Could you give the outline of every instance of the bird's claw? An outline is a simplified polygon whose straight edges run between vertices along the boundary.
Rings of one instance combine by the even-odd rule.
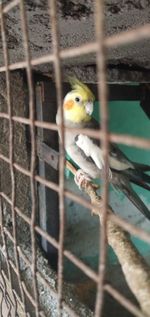
[[[78,185],[79,189],[81,189],[83,184],[83,182],[91,182],[92,178],[91,180],[90,176],[81,169],[78,169],[75,175],[74,179],[76,184]]]

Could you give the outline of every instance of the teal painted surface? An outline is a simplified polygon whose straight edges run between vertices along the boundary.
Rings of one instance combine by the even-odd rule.
[[[150,121],[140,106],[140,103],[136,101],[114,101],[108,103],[109,109],[109,131],[120,134],[128,134],[133,136],[137,136],[146,138],[150,138]],[[146,150],[120,144],[119,145],[120,149],[133,161],[141,163],[150,164],[150,150]],[[146,243],[142,241],[135,237],[132,237],[132,240],[140,252],[147,257],[147,255],[150,251],[150,246]],[[148,191],[141,188],[139,186],[133,185],[133,186],[136,191],[144,200],[147,205],[150,205],[150,194]],[[113,251],[110,248],[108,255],[109,260],[113,263],[116,263],[117,259]],[[99,118],[99,104],[96,102],[94,114],[95,119]],[[122,193],[118,193],[118,198],[122,202],[125,198]],[[148,230],[147,226],[146,229],[150,232],[150,225]],[[111,188],[112,192],[114,190]]]
[[[120,101],[122,102],[115,101],[117,102],[110,102],[109,105],[109,111],[110,121],[109,128],[111,132],[114,132],[122,134],[129,134],[134,136],[138,136],[146,138],[150,138],[150,121],[144,112],[141,108],[139,102],[129,102]],[[131,147],[123,146],[125,145],[120,145],[120,147],[132,160],[136,160],[138,162],[149,163],[150,165],[150,151]]]
[[[116,101],[112,102],[109,102],[109,131],[120,134],[127,134],[146,138],[150,138],[150,121],[140,106],[139,102],[135,101]],[[150,150],[146,150],[137,148],[136,147],[119,144],[120,149],[132,160],[141,163],[150,164]],[[133,186],[139,195],[145,195],[147,203],[150,203],[150,193],[138,186],[134,185]],[[95,119],[99,116],[99,105],[100,104],[96,103],[95,111],[94,115]],[[122,199],[122,194],[120,194],[120,199]]]
[[[95,217],[87,216],[87,211],[84,211],[84,208],[75,204],[71,207],[68,203],[68,213],[69,231],[72,238],[68,238],[67,247],[70,250],[86,263],[96,270],[98,266],[98,250],[99,222],[95,221]],[[150,138],[150,121],[141,108],[138,102],[112,101],[114,102],[109,102],[109,131],[121,134],[127,134],[146,138]],[[138,226],[150,232],[150,223],[139,213],[122,193],[118,192],[116,193],[111,187],[110,192],[110,203],[120,216],[125,218]],[[120,144],[119,147],[128,157],[134,161],[143,163],[150,164],[150,151],[124,145]],[[131,237],[134,244],[141,253],[148,261],[150,264],[150,246],[135,237]],[[66,270],[66,275],[73,280],[80,278],[81,274],[80,270],[76,269],[72,264],[67,261]],[[110,271],[116,270],[118,265],[117,259],[111,248],[108,248],[108,262]],[[147,191],[137,186],[133,186],[146,204],[150,207],[150,193]],[[68,182],[68,188],[73,190],[75,192],[76,188],[73,183],[72,177],[70,177],[70,173],[67,174]],[[98,102],[96,102],[93,116],[99,121],[99,106]],[[89,236],[93,238],[92,243],[93,247],[91,246]],[[77,189],[77,194],[82,194]],[[85,216],[87,221],[84,223]],[[75,222],[73,214],[75,215]]]

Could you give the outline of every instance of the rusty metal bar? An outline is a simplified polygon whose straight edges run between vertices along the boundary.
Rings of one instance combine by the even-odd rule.
[[[17,269],[15,265],[11,259],[9,259],[10,264],[13,269],[13,270],[18,278],[19,278],[18,272]]]
[[[60,217],[59,226],[60,231],[59,236],[59,242],[58,265],[58,316],[61,316],[62,309],[63,275],[63,262],[64,240],[64,233],[65,219],[64,215],[65,211],[64,200],[64,192],[65,188],[64,179],[65,154],[64,145],[64,130],[63,113],[62,102],[63,98],[62,89],[62,82],[61,67],[60,58],[59,35],[59,30],[57,20],[57,2],[54,0],[48,0],[49,7],[49,11],[51,27],[52,43],[54,58],[54,66],[56,82],[57,98],[57,103],[61,110],[60,138],[59,139],[59,150],[60,154],[59,163],[59,219]]]
[[[83,266],[78,265],[78,260],[75,256],[75,262],[73,259],[73,263],[76,264],[77,262],[78,267],[84,272],[91,278],[96,282],[98,281],[96,280],[98,280],[96,276],[94,278],[90,275],[92,274],[87,274],[87,267],[82,265]],[[66,251],[65,250],[64,255],[67,255],[65,256],[69,258],[68,259],[72,260],[72,254],[70,252]],[[25,262],[30,266],[30,264],[28,260],[27,261],[27,257]],[[126,303],[125,299],[126,298],[122,297],[125,302]],[[6,231],[6,235],[8,232],[9,231]],[[10,234],[8,236],[10,239]],[[19,250],[21,248],[18,248],[18,252]],[[44,238],[47,238],[45,235]],[[145,316],[143,315],[138,315],[141,316]],[[47,235],[48,237],[49,239],[49,235]],[[11,236],[11,240],[13,239]],[[127,305],[124,307],[128,307]],[[38,233],[42,234],[41,232]],[[135,305],[134,308],[136,309]],[[19,253],[21,256],[20,252]],[[116,292],[118,291],[114,291]],[[117,294],[119,293],[115,293]],[[5,228],[4,229],[5,231]],[[92,270],[91,271],[92,273]]]
[[[23,304],[15,289],[13,291],[15,299],[15,303],[17,301],[22,308],[23,310]],[[8,279],[3,269],[1,270],[1,274],[2,274],[5,281],[8,280]],[[28,314],[27,312],[27,317],[30,317]],[[17,303],[16,304],[17,306]]]
[[[141,229],[136,227],[136,226],[129,223],[125,220],[119,217],[118,215],[112,214],[113,215],[109,215],[109,216],[113,221],[114,222],[120,226],[126,231],[136,236],[139,236],[139,238],[143,239],[145,242],[150,243],[150,234]],[[92,209],[94,206],[95,210],[99,208],[95,205],[91,204],[88,202],[83,198],[78,196],[71,192],[67,191],[65,191],[65,196],[80,204],[85,207],[89,209]],[[25,215],[16,207],[16,211],[29,225],[30,223],[30,218],[29,218]],[[37,179],[35,175],[35,179],[36,179],[43,184],[49,187],[50,188],[54,189],[54,188],[51,183],[51,182],[46,181],[45,183],[43,179],[42,180],[38,177]],[[11,201],[8,196],[3,193],[0,193],[1,196],[6,199],[6,200],[10,205],[11,203]]]
[[[7,43],[6,35],[5,24],[2,4],[0,7],[1,8],[0,13],[1,23],[1,27],[2,41],[3,49],[4,61],[6,69],[6,83],[7,99],[7,103],[9,119],[9,157],[10,161],[9,168],[10,166],[11,184],[11,199],[12,205],[11,203],[12,218],[13,230],[14,244],[14,248],[15,258],[17,269],[18,281],[21,294],[21,296],[24,308],[25,315],[26,317],[26,310],[24,293],[22,288],[21,281],[21,276],[19,262],[19,258],[17,250],[17,230],[16,225],[15,204],[16,199],[15,184],[15,175],[13,163],[14,163],[14,133],[12,117],[12,104],[11,97],[10,76],[10,72],[8,68],[9,62],[8,50]]]
[[[140,148],[146,149],[150,149],[150,139],[146,139],[139,137],[124,134],[122,135],[113,133],[109,133],[108,136],[109,141],[111,142],[123,144],[130,146],[134,146]],[[49,129],[50,130],[59,131],[60,128],[61,127],[53,123],[38,121],[39,120],[35,120],[35,126],[41,128]],[[102,131],[97,130],[85,129],[84,128],[84,133],[89,136],[98,139],[102,139]],[[16,122],[21,123],[28,125],[32,124],[31,123],[30,119],[19,117],[13,116],[12,119],[13,120]],[[66,131],[72,130],[74,132],[83,133],[83,129],[72,128],[66,127]],[[0,118],[3,118],[8,119],[8,115],[4,113],[0,113]]]
[[[58,192],[59,194],[60,190],[60,189],[58,185],[50,181],[48,181],[41,177],[37,175],[35,176],[35,180],[41,184],[42,184]]]
[[[0,197],[0,222],[1,234],[4,248],[6,261],[7,268],[9,281],[10,281],[10,285],[13,292],[12,276],[9,260],[9,256],[7,246],[5,235],[4,226],[3,208],[2,203],[2,197]]]
[[[29,39],[27,21],[26,13],[25,9],[24,0],[20,0],[20,12],[22,29],[25,54],[26,64],[27,62],[26,68],[28,85],[29,93],[29,115],[31,122],[30,126],[31,140],[31,150],[30,171],[30,175],[31,197],[32,203],[31,220],[31,224],[30,228],[31,234],[32,256],[32,268],[33,280],[33,284],[35,303],[35,309],[36,317],[39,317],[39,309],[38,288],[36,274],[36,250],[35,231],[34,229],[35,225],[35,221],[37,208],[36,203],[36,191],[35,182],[34,175],[35,177],[36,159],[36,144],[35,137],[36,139],[34,120],[35,122],[35,118],[34,97],[34,92],[32,76],[31,61],[30,51],[29,44]]]
[[[28,290],[24,282],[22,280],[21,284],[22,282],[22,287],[24,292],[34,307],[36,307],[36,303],[34,299]],[[10,260],[9,260],[11,267],[16,274],[17,274],[17,270],[12,261]],[[43,316],[43,312],[39,312],[39,316],[43,317],[41,316]],[[17,295],[16,292],[14,291],[15,296]],[[27,312],[27,317],[29,317],[29,316]],[[17,296],[17,300],[18,299],[20,298]],[[22,306],[22,303],[20,301],[20,299],[19,302],[21,303]],[[44,317],[46,317],[45,314]]]
[[[28,290],[24,282],[22,282],[23,289],[26,295],[32,304],[35,308],[36,310],[36,303],[33,297]]]
[[[51,287],[49,283],[45,278],[45,277],[41,272],[37,271],[36,274],[38,278],[45,287],[49,289],[52,294],[52,295],[56,300],[57,298],[57,292]],[[32,266],[31,265],[30,261],[29,260],[25,254],[23,252],[20,247],[18,247],[18,251],[20,255],[28,267]],[[64,302],[62,304],[65,309],[66,309],[68,313],[70,313],[72,317],[80,317],[78,316],[77,316],[73,310]]]
[[[97,275],[93,270],[82,261],[80,260],[73,254],[69,251],[68,250],[64,250],[64,254],[67,258],[69,260],[77,266],[84,272],[86,272],[86,275],[92,279],[93,281],[97,283],[98,276]],[[35,229],[37,233],[38,233],[48,241],[56,248],[59,249],[60,247],[58,242],[52,237],[40,228],[41,227],[35,226]],[[26,221],[26,217],[28,219],[27,223],[29,224],[31,223],[30,219],[26,216],[25,219],[23,213],[17,208],[16,207],[16,211],[20,216],[22,218]],[[12,236],[8,230],[4,227],[4,230],[8,236],[11,241],[13,242],[14,240]],[[5,200],[6,196],[7,195],[3,195],[2,196]],[[7,200],[8,202],[10,201],[8,200]],[[20,248],[19,249],[20,251]]]
[[[7,13],[11,10],[18,5],[19,5],[19,1],[21,0],[11,0],[11,2],[6,5],[2,8],[3,7],[0,7],[0,11],[6,14]]]
[[[92,270],[70,252],[63,249],[64,229],[64,196],[68,197],[90,209],[94,207],[81,197],[78,197],[74,194],[64,190],[64,177],[63,173],[64,163],[64,137],[60,148],[62,156],[60,160],[60,187],[52,182],[47,181],[35,174],[35,156],[36,152],[35,131],[35,127],[38,127],[60,131],[63,137],[64,130],[63,123],[63,112],[62,115],[62,123],[60,127],[50,123],[46,122],[35,121],[34,114],[33,91],[31,68],[33,66],[49,62],[54,63],[58,95],[58,104],[61,105],[62,97],[60,63],[60,59],[65,59],[93,53],[97,54],[98,77],[99,81],[99,94],[101,102],[102,124],[102,130],[98,131],[84,130],[86,134],[102,140],[106,166],[108,166],[108,146],[110,141],[135,146],[146,149],[150,148],[150,140],[125,135],[109,134],[107,124],[108,115],[107,110],[107,99],[106,70],[104,54],[104,49],[119,46],[130,44],[150,37],[150,26],[149,24],[105,38],[103,34],[103,21],[104,17],[103,10],[103,1],[95,0],[96,6],[96,41],[92,43],[87,43],[80,46],[59,51],[58,33],[56,19],[56,1],[52,0],[48,2],[51,6],[52,30],[54,49],[53,53],[39,58],[31,59],[29,50],[27,26],[23,0],[14,0],[4,7],[0,7],[2,27],[3,27],[3,13],[6,13],[20,3],[24,39],[26,55],[26,61],[16,63],[9,65],[8,60],[6,43],[4,31],[2,32],[5,49],[5,57],[6,61],[5,66],[0,67],[0,72],[6,71],[8,96],[9,114],[1,113],[0,118],[8,119],[10,123],[10,157],[8,158],[0,153],[0,158],[10,165],[12,181],[12,196],[11,200],[5,193],[0,193],[1,198],[3,197],[11,206],[13,213],[13,237],[3,225],[3,216],[1,207],[1,217],[2,237],[6,252],[6,259],[9,277],[11,283],[11,275],[10,266],[13,268],[17,275],[21,284],[21,288],[27,296],[35,308],[36,312],[36,316],[44,316],[39,310],[37,282],[36,278],[40,278],[40,272],[37,271],[36,266],[35,235],[35,231],[53,244],[59,251],[58,297],[59,305],[59,312],[60,316],[62,305],[69,311],[71,316],[76,316],[74,312],[62,301],[63,261],[63,254],[84,272],[89,277],[98,284],[98,288],[95,315],[100,316],[103,300],[103,292],[104,290],[111,294],[116,300],[136,316],[143,317],[144,315],[128,300],[108,284],[104,285],[104,281],[106,250],[105,246],[106,242],[106,229],[108,192],[107,169],[104,178],[105,182],[104,201],[104,224],[101,237],[101,259],[99,267],[99,276]],[[35,214],[36,210],[35,197],[35,181],[36,181],[58,192],[60,197],[60,238],[59,243],[40,228],[35,225]],[[24,283],[21,282],[20,277],[17,257],[22,253],[21,249],[17,245],[17,238],[15,234],[15,213],[17,213],[23,220],[29,224],[31,228],[32,244],[32,257],[33,263],[27,261],[33,272],[35,300],[28,291]],[[30,99],[30,118],[13,117],[11,112],[10,85],[9,70],[23,68],[27,68]],[[32,143],[31,164],[30,172],[13,162],[13,122],[19,122],[30,126]],[[16,169],[31,179],[32,211],[31,219],[22,213],[15,205],[15,189],[14,170]],[[132,225],[115,215],[110,215],[111,219],[125,230],[141,238],[150,244],[150,235],[137,227]],[[5,236],[6,234],[13,243],[16,251],[16,268],[8,256]],[[41,277],[45,285],[49,286],[49,284],[45,279],[45,277]],[[78,128],[79,134],[83,130]]]
[[[5,226],[3,226],[3,228],[5,233],[14,245],[15,241],[13,237],[10,232],[9,232]]]
[[[139,309],[123,296],[115,289],[109,284],[105,284],[104,287],[105,290],[121,304],[130,311],[134,315],[140,317],[146,317]],[[49,283],[42,274],[42,273],[38,271],[36,274],[39,279],[44,286],[49,288],[50,292],[52,292],[53,295],[56,299],[57,297],[57,293],[52,288]],[[28,267],[31,267],[31,263],[27,257],[23,252],[19,246],[18,249],[19,254],[24,261]],[[75,316],[73,311],[63,302],[63,305],[68,312],[72,313],[71,316]],[[17,270],[12,261],[10,260],[11,267],[12,267],[16,274],[17,274]],[[90,277],[97,283],[98,281],[98,277],[96,276],[94,278]],[[78,260],[76,257],[76,262],[74,261],[73,263],[78,265]],[[86,271],[86,265],[83,269],[83,271]],[[31,294],[27,291],[30,296],[31,298]],[[33,301],[34,301],[32,297],[31,303]],[[67,252],[66,250],[66,256],[67,254],[68,250]],[[70,254],[68,258],[69,260],[70,256]],[[80,269],[82,268],[80,267],[79,267]],[[89,275],[88,275],[89,277],[91,276]]]
[[[39,272],[36,272],[37,275],[42,284],[49,289],[52,294],[55,298],[56,300],[57,298],[57,294],[55,290],[53,289],[52,288],[49,283],[45,278],[42,273],[38,271]],[[28,267],[32,266],[31,265],[31,264],[27,257],[23,252],[19,246],[18,249],[20,255]],[[65,309],[66,309],[68,313],[70,313],[72,317],[78,317],[78,316],[63,300],[62,304]],[[96,282],[97,280],[97,276],[95,280]],[[81,270],[81,267],[80,268]],[[85,270],[85,267],[84,268]]]
[[[105,39],[104,42],[106,48],[113,48],[111,47],[126,45],[131,43],[136,42],[139,40],[143,40],[150,37],[150,24],[146,24],[146,25],[138,27],[133,30],[132,29],[124,32],[121,32],[116,35],[111,36]],[[98,49],[98,43],[96,42],[91,42],[80,45],[79,47],[75,47],[64,49],[60,51],[60,58],[62,59],[66,59],[88,54],[91,53],[96,53]],[[44,56],[32,59],[31,61],[31,65],[34,66],[40,65],[46,63],[50,63],[54,62],[55,58],[55,54],[49,54]],[[27,67],[27,63],[28,62],[24,61],[23,62],[19,62],[15,63],[9,65],[9,70],[11,70],[22,69]],[[1,66],[3,67],[0,67],[0,72],[5,72],[6,70],[5,66]]]
[[[65,249],[64,254],[72,263],[73,263],[79,268],[90,278],[96,283],[97,283],[98,279],[98,275],[94,272],[96,271],[94,271],[82,261],[70,252],[66,250]]]
[[[126,231],[133,235],[137,236],[145,241],[145,242],[150,243],[150,234],[132,224],[129,223],[124,219],[115,214],[113,214],[108,216],[113,222],[117,224],[121,227]],[[95,205],[91,204],[81,197],[76,196],[76,195],[71,192],[66,191],[65,194],[65,196],[80,204],[85,207],[92,210],[93,206],[96,210],[97,209],[99,208]],[[21,217],[30,225],[30,218],[23,214],[19,209],[20,208],[15,207],[15,209],[18,214]],[[1,196],[10,204],[11,204],[11,201],[8,196],[3,193],[0,193]],[[46,185],[52,188],[50,183]],[[36,231],[38,227],[36,225],[35,229]],[[51,242],[53,245],[52,239]]]
[[[9,115],[6,113],[1,112],[0,114],[0,118],[7,119],[9,120]]]
[[[130,44],[135,44],[133,43],[138,42],[141,40],[149,39],[150,35],[150,24],[144,24],[146,25],[138,26],[134,29],[126,30],[128,31],[123,31],[117,34],[111,36],[105,39],[104,43],[107,48],[111,48],[115,46],[120,46]]]
[[[147,232],[139,228],[134,225],[131,224],[124,219],[123,219],[115,214],[111,214],[113,215],[110,215],[110,219],[115,223],[119,225],[121,227],[126,231],[132,235],[139,237],[139,238],[148,243],[150,243],[150,234]]]
[[[97,282],[97,277],[98,277],[96,273],[88,266],[82,261],[79,259],[73,254],[69,251],[67,250],[62,251],[67,258],[69,260],[77,266],[89,277],[95,282]],[[60,247],[57,241],[48,234],[42,230],[42,229],[37,226],[36,225],[35,229],[38,233],[46,239],[54,246],[59,249]]]
[[[97,206],[94,205],[89,202],[83,198],[73,193],[66,190],[65,189],[64,195],[65,193],[65,196],[80,204],[85,207],[89,209],[92,209],[94,207],[96,209],[98,209]],[[41,184],[42,184],[58,192],[60,191],[59,186],[54,183],[50,181],[48,181],[41,177],[37,175],[35,175],[35,180]],[[30,177],[30,172],[23,168],[19,165],[18,164],[14,164],[14,167],[19,171],[25,175],[29,177]],[[0,158],[9,163],[9,161],[5,156],[1,155],[0,154]],[[115,218],[113,215],[112,216]]]
[[[15,207],[15,211],[26,223],[30,225],[30,221],[31,222],[29,217],[28,217],[17,207]],[[0,196],[4,198],[7,202],[8,204],[9,202],[10,206],[12,206],[12,202],[10,198],[9,200],[9,198],[5,193],[1,192],[0,191]]]
[[[101,317],[104,298],[104,292],[103,288],[104,284],[106,267],[107,243],[107,218],[108,200],[109,176],[108,178],[109,165],[109,161],[108,157],[109,151],[108,125],[108,109],[107,102],[108,94],[106,80],[106,62],[105,58],[106,50],[104,44],[104,0],[95,0],[95,29],[96,39],[98,47],[96,54],[97,69],[98,87],[99,103],[101,118],[101,125],[102,137],[101,141],[105,166],[103,178],[104,183],[102,196],[103,198],[103,212],[102,223],[100,228],[99,251],[99,266],[98,270],[99,274],[98,279],[98,284],[96,297],[95,312],[95,317]]]
[[[146,139],[142,138],[144,139],[136,137],[135,137],[128,135],[111,134],[110,135],[110,140],[111,142],[120,143],[125,145],[132,146],[145,149],[150,149],[150,140],[145,138]]]
[[[15,210],[18,215],[28,224],[30,225],[31,223],[30,218],[28,217],[22,212],[21,211],[19,208],[15,207]]]
[[[17,312],[18,302],[19,304],[22,308],[23,310],[24,308],[24,306],[22,302],[15,289],[13,289],[13,293],[12,293],[14,297],[13,300],[14,298],[15,308],[15,317],[17,314]],[[17,268],[16,268],[11,260],[9,260],[10,267],[11,267],[16,274],[17,276]],[[4,279],[6,285],[6,280],[7,282],[7,279],[10,284],[10,279],[9,281],[3,269],[1,269],[1,273]],[[7,298],[7,294],[6,293],[5,298]],[[4,291],[5,293],[6,286],[5,287]],[[28,315],[27,313],[27,317],[29,317]]]
[[[35,229],[37,233],[38,233],[49,242],[56,248],[59,249],[59,244],[56,240],[56,239],[52,237],[46,232],[38,226],[35,226]]]
[[[80,317],[81,315],[80,316],[76,314],[74,310],[72,309],[67,305],[66,305],[65,301],[62,301],[62,307],[64,307],[67,312],[69,315],[69,316],[74,317]]]
[[[10,159],[4,155],[2,154],[0,154],[0,159],[9,164],[10,164]]]
[[[126,231],[133,235],[138,237],[144,241],[150,244],[150,234],[132,224],[131,224],[124,219],[115,214],[111,214],[113,215],[108,215],[108,219],[109,217],[113,222],[117,224],[121,227]],[[98,210],[98,207],[95,205],[91,204],[82,198],[81,198],[70,192],[65,192],[65,196],[71,199],[76,202],[80,203],[83,206],[89,209],[92,209],[93,207]],[[40,228],[37,226],[35,226],[35,230],[40,234],[43,235],[44,238],[49,239],[49,242],[55,246],[57,249],[58,245],[58,242],[54,239],[51,237]],[[20,208],[15,207],[15,209],[19,216],[23,218],[25,222],[27,222],[30,226],[30,218],[23,214],[21,210],[18,209]],[[11,201],[7,195],[1,192],[0,191],[0,196],[3,197],[11,206]]]
[[[129,311],[136,317],[148,317],[143,313],[134,305],[133,305],[131,301],[126,298],[118,292],[115,288],[108,284],[105,284],[104,287],[105,290],[115,299],[123,306]]]

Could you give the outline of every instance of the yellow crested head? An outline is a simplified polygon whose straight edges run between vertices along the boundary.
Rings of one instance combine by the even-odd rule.
[[[95,98],[92,92],[88,87],[88,86],[84,84],[77,79],[76,78],[72,78],[71,77],[70,82],[72,89],[69,93],[65,96],[63,105],[64,111],[64,118],[74,123],[77,123],[90,121],[92,112],[93,112],[93,106]]]
[[[94,95],[87,85],[86,85],[76,78],[75,77],[71,77],[69,81],[71,86],[74,91],[80,92],[83,97],[85,100],[89,100],[93,101],[95,100],[95,96]]]

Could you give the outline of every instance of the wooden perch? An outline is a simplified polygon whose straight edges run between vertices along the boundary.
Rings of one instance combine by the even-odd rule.
[[[132,292],[136,298],[140,306],[142,311],[146,316],[150,316],[150,269],[131,241],[129,235],[121,228],[117,225],[108,217],[107,224],[107,237],[108,243],[113,249],[119,261],[126,280],[129,287]],[[102,203],[102,198],[97,194],[94,186],[89,182],[85,182],[82,187],[91,199],[91,203],[101,208],[97,209],[97,208],[93,210],[93,213],[99,216],[101,225],[102,223],[103,214]],[[75,167],[68,161],[66,161],[66,167],[75,175],[76,171],[77,171]],[[110,215],[114,211],[108,206],[108,212]]]

